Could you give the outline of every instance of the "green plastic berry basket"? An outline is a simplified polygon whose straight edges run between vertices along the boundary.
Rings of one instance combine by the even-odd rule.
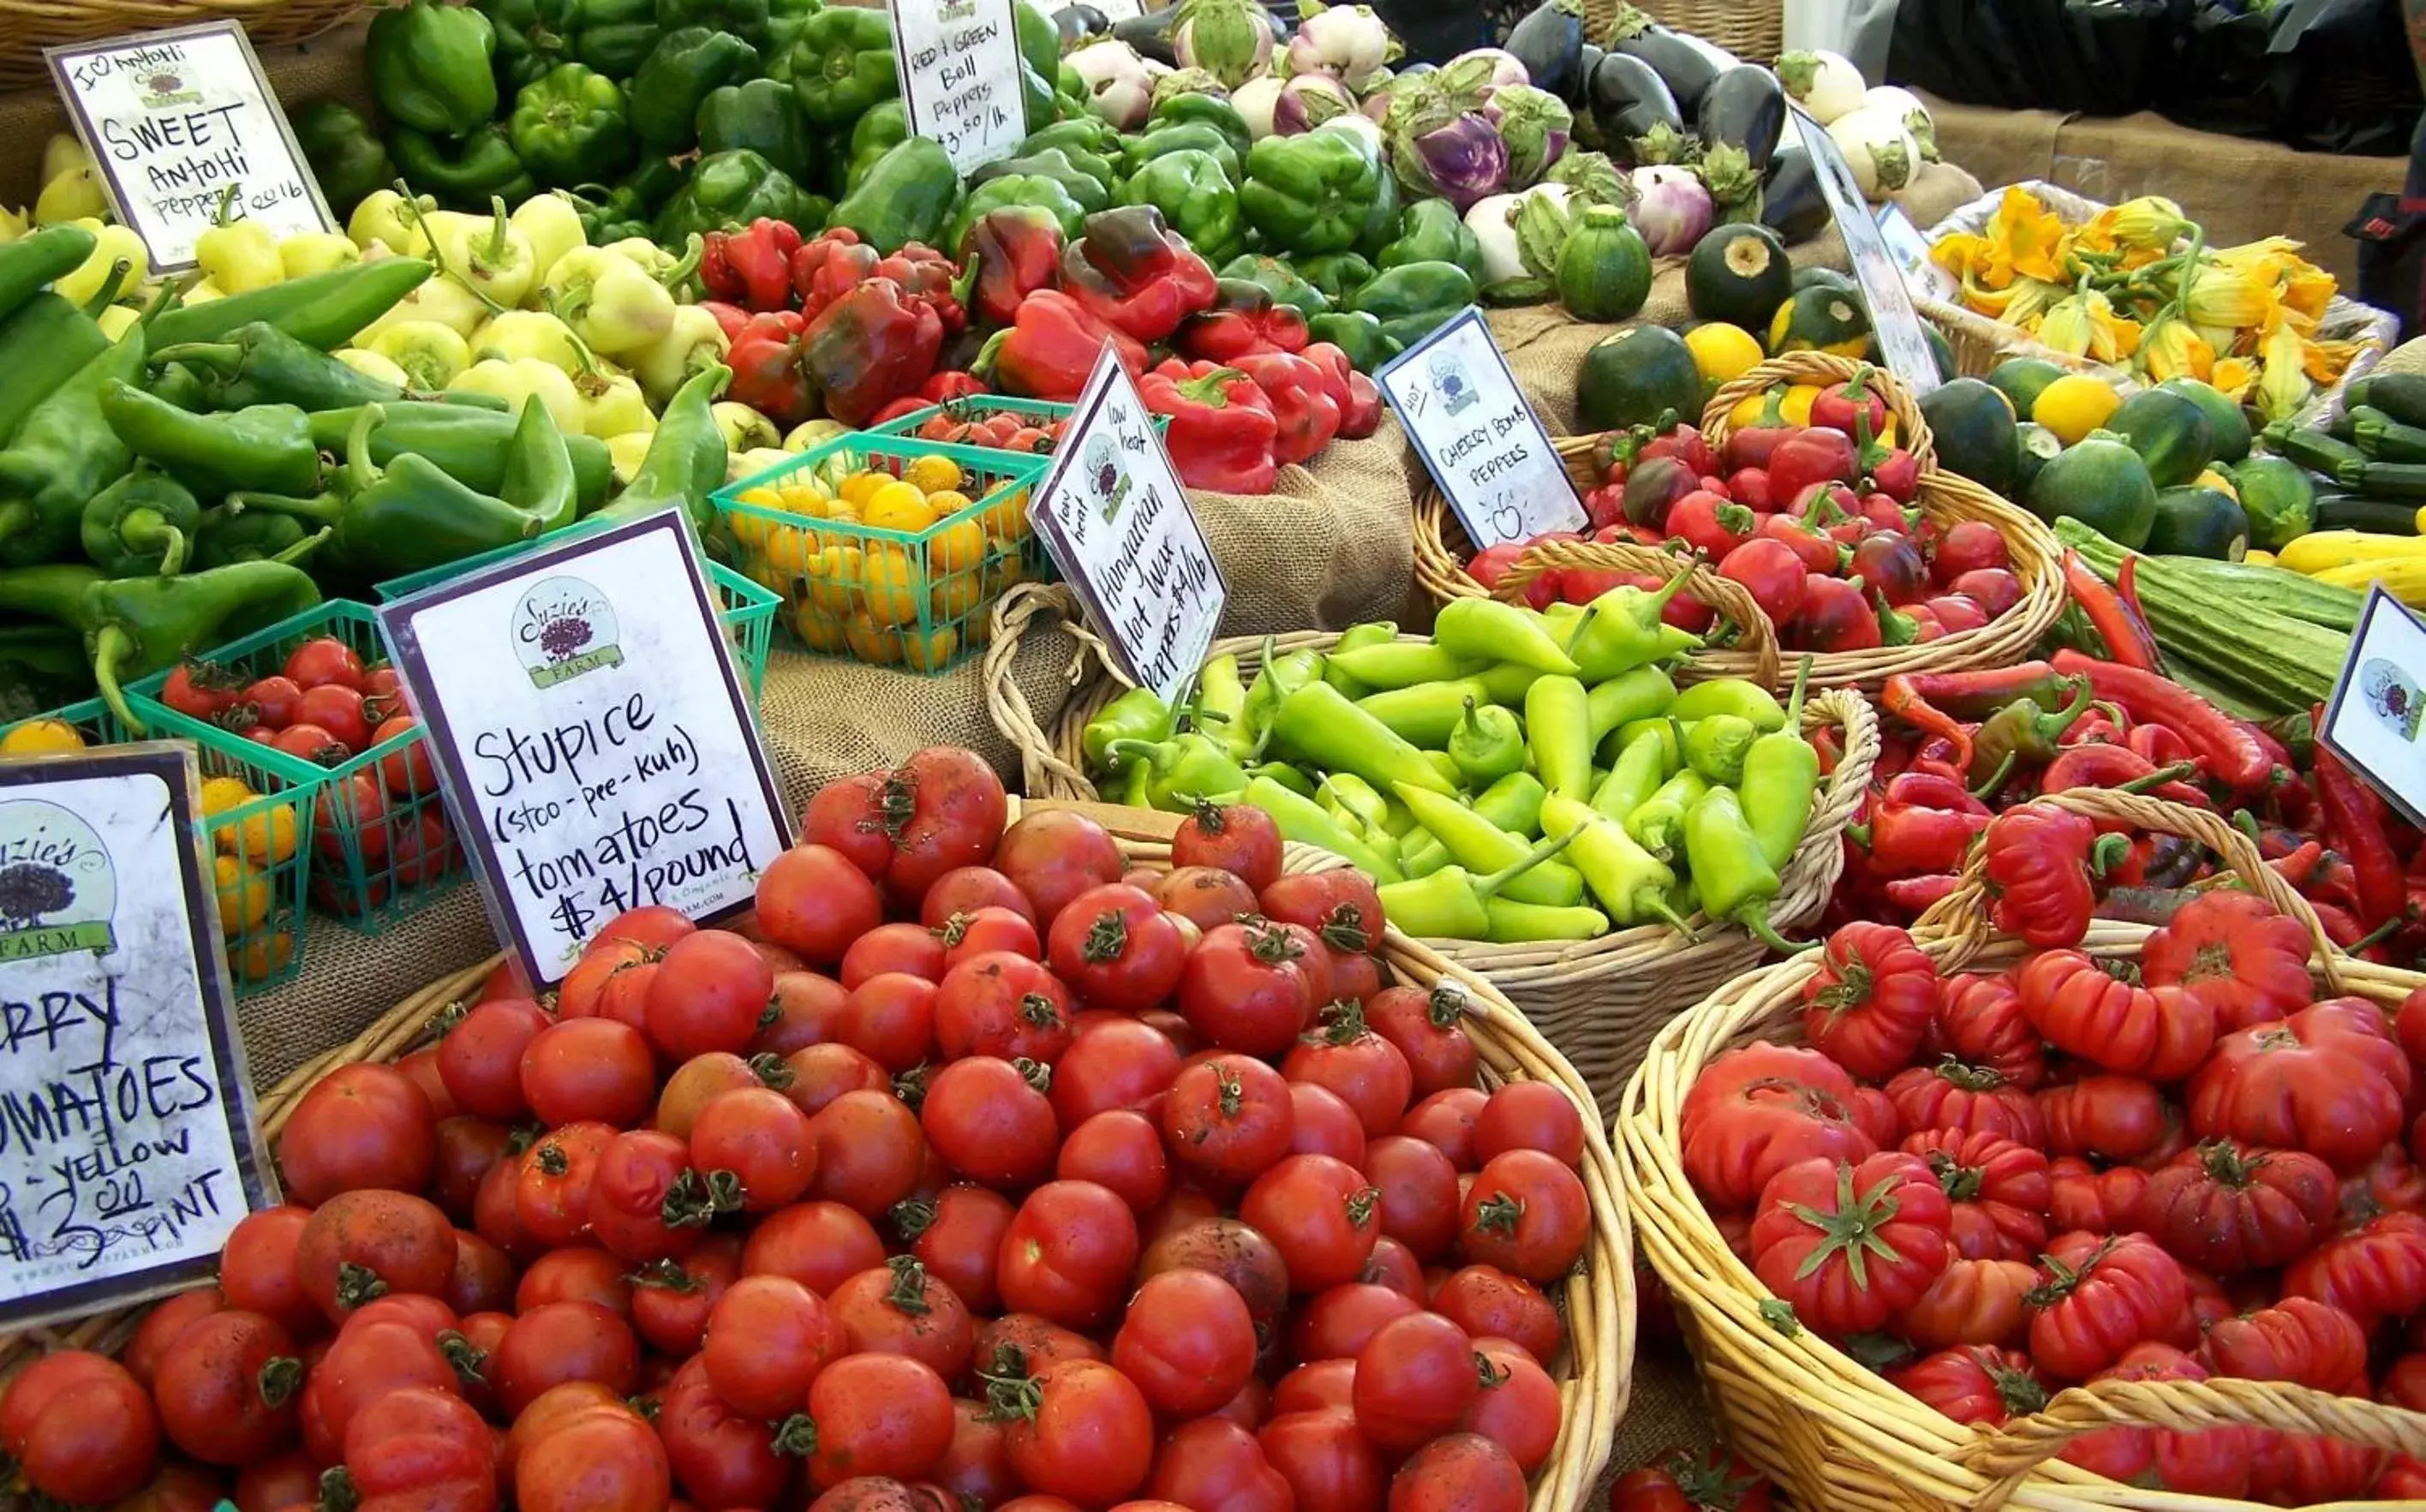
[[[204,781],[203,823],[211,847],[224,949],[231,982],[239,995],[254,994],[288,981],[301,969],[304,945],[303,921],[312,856],[314,779],[297,780],[270,761],[278,754],[248,741],[206,744],[196,740],[198,763]],[[28,725],[53,720],[70,725],[89,748],[144,739],[129,731],[105,702],[96,697],[0,727],[1,740]],[[215,802],[212,778],[239,780],[254,796],[231,804]]]
[[[206,752],[244,756],[306,789],[311,800],[312,843],[318,863],[309,877],[308,897],[315,905],[358,932],[375,935],[434,900],[460,878],[467,863],[451,825],[418,728],[400,733],[329,767],[251,741],[243,733],[170,709],[157,699],[168,674],[158,674],[129,689],[134,714],[154,733],[192,740]],[[204,658],[250,678],[271,675],[304,641],[327,635],[347,642],[367,665],[386,658],[374,610],[350,600],[330,600],[213,652]]]
[[[762,688],[780,597],[775,592],[720,562],[706,562],[709,582],[719,604],[719,619],[747,677],[753,700]],[[373,588],[382,602],[389,602],[445,580],[530,550],[536,543],[518,543],[437,568],[376,583]],[[560,535],[548,537],[549,545],[561,539]]]
[[[780,596],[788,635],[810,653],[931,675],[947,670],[982,650],[995,601],[1013,583],[1051,578],[1051,561],[1029,526],[1027,504],[1050,462],[1047,457],[856,431],[813,448],[713,495],[723,528],[737,544],[743,572]],[[972,501],[920,529],[906,530],[862,523],[840,495],[846,478],[867,471],[902,479],[923,459],[949,463],[958,470],[956,492]]]
[[[969,396],[927,406],[869,429],[868,433],[918,440],[917,431],[939,415],[962,421],[979,422],[997,414],[1012,414],[1043,429],[1075,414],[1075,404],[1005,395],[985,394]],[[1156,415],[1153,420],[1157,432],[1167,432],[1171,416]],[[973,441],[942,443],[988,450],[996,449]],[[1050,447],[1034,455],[1051,456]]]

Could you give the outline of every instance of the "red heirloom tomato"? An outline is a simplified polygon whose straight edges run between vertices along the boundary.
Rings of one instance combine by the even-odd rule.
[[[151,1478],[158,1461],[160,1424],[151,1397],[124,1368],[104,1356],[71,1349],[40,1357],[12,1379],[0,1396],[0,1443],[26,1488],[69,1504],[105,1504],[134,1492]]]
[[[1517,1149],[1505,1152],[1487,1161],[1467,1188],[1461,1209],[1461,1244],[1464,1254],[1475,1262],[1493,1265],[1542,1285],[1561,1278],[1581,1257],[1592,1228],[1587,1193],[1579,1178],[1561,1162],[1538,1150]]]
[[[1938,977],[1933,964],[1903,929],[1889,925],[1856,921],[1840,927],[1828,937],[1820,968],[1803,986],[1803,1030],[1812,1046],[1858,1076],[1883,1080],[1910,1064],[1928,1029],[1938,1003]]]
[[[954,918],[972,919],[989,907],[1008,910],[1027,923],[1034,935],[1035,914],[1031,903],[1008,876],[987,865],[955,868],[936,879],[920,902],[919,922],[931,931],[946,932]],[[947,937],[943,942],[947,949],[961,942]]]
[[[1619,1477],[1610,1489],[1610,1512],[1768,1512],[1772,1504],[1771,1484],[1748,1463],[1721,1447],[1701,1452],[1678,1447],[1665,1451],[1650,1462]]]
[[[1253,1320],[1236,1289],[1215,1276],[1193,1270],[1174,1270],[1148,1277],[1133,1297],[1112,1346],[1111,1363],[1137,1384],[1152,1406],[1170,1418],[1190,1418],[1208,1413],[1231,1399],[1253,1374],[1257,1344]]]
[[[186,1330],[202,1319],[228,1309],[230,1304],[221,1289],[212,1285],[170,1297],[149,1310],[119,1356],[119,1362],[148,1390],[160,1359]],[[322,1322],[315,1308],[305,1326],[315,1331]]]
[[[867,1216],[879,1214],[912,1193],[917,1183],[927,1143],[915,1114],[889,1091],[853,1090],[837,1097],[811,1120],[816,1139],[816,1166],[811,1195],[843,1204]]]
[[[1290,1319],[1289,1343],[1297,1359],[1313,1362],[1355,1356],[1383,1325],[1420,1310],[1420,1301],[1376,1283],[1353,1282],[1325,1289],[1305,1302]]]
[[[448,1093],[464,1112],[493,1119],[512,1120],[528,1111],[520,1081],[520,1065],[525,1047],[554,1021],[537,1003],[526,999],[503,999],[477,1004],[440,1041],[436,1065]]]
[[[797,1281],[822,1295],[857,1272],[882,1263],[886,1249],[869,1220],[859,1211],[836,1202],[817,1200],[797,1203],[768,1215],[751,1232],[740,1254],[742,1274],[782,1276]]]
[[[2208,1329],[2197,1356],[2213,1374],[2245,1379],[2291,1381],[2321,1390],[2363,1393],[2369,1342],[2359,1325],[2342,1310],[2309,1297],[2290,1296],[2268,1308],[2218,1321]]]
[[[991,864],[1015,884],[1031,903],[1040,932],[1046,932],[1065,904],[1091,886],[1118,881],[1124,868],[1119,850],[1108,832],[1092,819],[1070,810],[1046,809],[1027,813],[1000,834]]]
[[[1138,1270],[1142,1276],[1175,1269],[1199,1269],[1220,1276],[1238,1292],[1257,1324],[1268,1324],[1278,1318],[1287,1302],[1290,1276],[1279,1247],[1263,1232],[1236,1218],[1206,1216],[1159,1234],[1144,1253]]]
[[[1234,872],[1206,866],[1179,866],[1158,877],[1149,889],[1163,909],[1193,924],[1201,934],[1255,913],[1258,906],[1253,889]]]
[[[1964,1258],[2033,1260],[2046,1244],[2049,1196],[2047,1158],[2041,1152],[1997,1136],[1939,1130],[1917,1132],[1901,1143],[1902,1151],[1920,1157],[1937,1179],[1950,1203],[1949,1240]]]
[[[2051,1154],[2120,1162],[2138,1161],[2160,1149],[2175,1126],[2173,1114],[2161,1095],[2150,1082],[2134,1077],[2109,1074],[2089,1076],[2041,1090],[2036,1096],[2036,1108],[2044,1122],[2046,1146]]]
[[[1547,1460],[1554,1446],[1561,1414],[1556,1385],[1529,1353],[1508,1340],[1484,1338],[1474,1341],[1480,1388],[1460,1424],[1464,1431],[1481,1434],[1506,1448],[1522,1472],[1528,1474]]]
[[[655,1425],[662,1441],[675,1484],[699,1505],[714,1508],[772,1505],[782,1500],[791,1485],[794,1461],[775,1448],[775,1433],[768,1422],[738,1411],[723,1401],[706,1376],[704,1359],[695,1356],[684,1361],[661,1392]]]
[[[1062,1179],[1090,1179],[1115,1191],[1133,1210],[1142,1214],[1157,1206],[1169,1195],[1171,1180],[1168,1161],[1157,1124],[1140,1114],[1124,1110],[1110,1110],[1092,1116],[1068,1132],[1056,1158],[1053,1174]]]
[[[1883,1152],[1855,1162],[1821,1159],[1799,1162],[1771,1177],[1758,1202],[1751,1237],[1756,1273],[1774,1294],[1790,1302],[1803,1324],[1838,1337],[1880,1328],[1920,1295],[1947,1266],[1949,1209],[1946,1194],[1925,1162],[1900,1152]]]
[[[973,1326],[966,1308],[944,1281],[929,1275],[925,1266],[913,1256],[897,1256],[847,1280],[828,1298],[832,1313],[848,1353],[888,1353],[921,1360],[946,1378],[956,1378],[968,1363],[973,1347]]]
[[[2049,1392],[2027,1355],[2020,1351],[1978,1345],[1944,1348],[1888,1374],[1888,1381],[1957,1423],[2000,1425],[2014,1416],[2025,1416],[2044,1409]]]
[[[342,1323],[352,1309],[387,1293],[435,1294],[444,1290],[453,1271],[456,1253],[453,1227],[436,1205],[405,1194],[375,1190],[340,1193],[315,1210],[299,1236],[296,1254],[297,1280],[331,1325]]]
[[[2405,1317],[2426,1307],[2426,1217],[2403,1211],[2378,1216],[2353,1232],[2329,1239],[2287,1269],[2281,1281],[2284,1295],[2312,1297],[2342,1309],[2370,1332],[2383,1320]]]
[[[326,1320],[299,1282],[295,1255],[311,1210],[290,1204],[249,1213],[231,1232],[220,1256],[220,1287],[226,1305],[271,1316],[295,1333],[307,1337],[324,1328]]]
[[[1146,891],[1116,883],[1088,889],[1073,898],[1056,917],[1047,937],[1048,958],[1055,971],[1089,1007],[1132,1014],[1160,1004],[1178,985],[1189,950],[1178,924]]]
[[[300,1421],[306,1447],[319,1462],[333,1463],[341,1456],[349,1423],[362,1408],[391,1391],[409,1387],[425,1387],[455,1394],[461,1390],[458,1375],[439,1347],[423,1328],[390,1317],[365,1317],[343,1328],[307,1377],[300,1403]]]
[[[1542,1291],[1526,1280],[1486,1263],[1464,1266],[1442,1280],[1431,1300],[1433,1308],[1476,1338],[1501,1338],[1511,1341],[1541,1362],[1554,1358],[1563,1341],[1563,1326],[1558,1312]]]
[[[1294,1498],[1288,1482],[1270,1464],[1253,1430],[1221,1418],[1201,1418],[1180,1424],[1161,1444],[1146,1489],[1155,1497],[1208,1512],[1294,1512]]]
[[[2215,1038],[2214,1014],[2208,1001],[2185,989],[2147,988],[2111,976],[2095,961],[2078,950],[2052,950],[2036,952],[2019,968],[2014,981],[2024,1013],[2044,1037],[2058,1048],[2112,1072],[2170,1081],[2186,1076],[2203,1061]]]
[[[773,992],[774,972],[751,942],[728,931],[709,929],[694,931],[668,947],[645,998],[647,1037],[668,1057],[677,1062],[710,1051],[739,1052],[751,1043]]]
[[[1267,1064],[1244,1054],[1217,1054],[1179,1070],[1161,1107],[1161,1127],[1173,1158],[1188,1175],[1219,1186],[1234,1187],[1251,1180],[1288,1152],[1294,1127],[1294,1107],[1286,1081]]]
[[[1009,805],[1000,780],[982,759],[965,749],[937,746],[916,751],[896,769],[872,771],[827,786],[812,802],[803,822],[804,837],[846,853],[869,878],[882,884],[898,904],[913,904],[945,873],[986,861],[1003,829]]]
[[[1003,1304],[1015,1310],[1033,1312],[1072,1329],[1092,1329],[1109,1318],[1118,1309],[1138,1259],[1140,1244],[1135,1217],[1116,1193],[1089,1181],[1051,1181],[1034,1189],[1022,1203],[1000,1244],[996,1278]]]
[[[681,1256],[699,1244],[716,1211],[707,1191],[692,1170],[689,1147],[683,1139],[663,1131],[649,1130],[622,1132],[600,1152],[586,1213],[597,1243],[624,1260],[640,1261]]]
[[[2035,1090],[2046,1078],[2046,1051],[2038,1031],[2024,1012],[2011,974],[1965,974],[1941,982],[1937,1027],[1948,1049],[1961,1061],[1984,1065],[2022,1090]]]
[[[990,1189],[958,1183],[944,1188],[930,1200],[908,1199],[893,1208],[888,1215],[914,1256],[971,1310],[983,1314],[997,1310],[996,1263],[1001,1241],[1016,1211],[1009,1200]]]
[[[1875,1150],[1873,1138],[1855,1124],[1850,1112],[1855,1086],[1844,1068],[1819,1051],[1762,1043],[1721,1054],[1706,1066],[1687,1096],[1681,1111],[1682,1161],[1685,1171],[1706,1201],[1720,1209],[1749,1209],[1771,1176],[1787,1166],[1812,1157],[1860,1159]]]
[[[1308,1024],[1326,972],[1301,937],[1274,921],[1226,924],[1209,932],[1188,956],[1178,988],[1179,1008],[1191,1027],[1217,1047],[1253,1055],[1276,1056],[1287,1049]]]
[[[556,1125],[592,1120],[619,1129],[636,1126],[649,1115],[655,1102],[655,1060],[648,1040],[639,1030],[608,1016],[566,1018],[543,1030],[527,1042],[520,1063],[520,1085],[530,1110],[543,1124]]]
[[[869,978],[891,970],[939,982],[944,971],[946,947],[941,932],[912,921],[883,924],[854,941],[845,953],[837,970],[842,986],[852,989]]]
[[[649,1347],[668,1356],[679,1357],[698,1353],[710,1311],[741,1275],[741,1243],[735,1235],[711,1235],[681,1259],[647,1261],[633,1271],[632,1321],[636,1331]]]
[[[415,1193],[427,1186],[435,1163],[435,1112],[408,1074],[385,1065],[364,1063],[338,1067],[314,1084],[297,1104],[281,1137],[278,1155],[288,1195],[296,1202],[315,1207],[342,1191],[371,1187]]]
[[[767,1087],[730,1090],[710,1099],[697,1114],[688,1140],[690,1162],[720,1209],[736,1202],[746,1211],[767,1211],[788,1205],[806,1192],[818,1172],[818,1147],[808,1117],[784,1095]]]
[[[519,1452],[512,1470],[515,1503],[519,1512],[653,1512],[669,1506],[671,1497],[671,1467],[662,1441],[650,1424],[629,1410],[596,1410],[578,1412]]]
[[[1356,1279],[1367,1260],[1380,1231],[1377,1211],[1379,1195],[1359,1171],[1330,1156],[1293,1154],[1270,1168],[1249,1187],[1239,1205],[1239,1220],[1269,1237],[1283,1257],[1292,1291],[1313,1292]]]
[[[1371,1141],[1361,1166],[1381,1195],[1381,1224],[1383,1234],[1403,1243],[1416,1259],[1429,1261],[1446,1254],[1459,1233],[1460,1199],[1457,1172],[1446,1155],[1421,1140],[1395,1133]]]
[[[1182,821],[1171,843],[1173,868],[1212,867],[1237,876],[1258,893],[1280,878],[1282,862],[1281,836],[1271,817],[1251,805],[1199,804],[1192,814]]]
[[[997,1415],[1007,1419],[1005,1448],[1013,1470],[1033,1491],[1065,1498],[1090,1509],[1111,1506],[1145,1483],[1154,1458],[1153,1413],[1146,1398],[1128,1377],[1111,1366],[1089,1359],[1059,1362],[1025,1380],[1007,1380],[992,1389]]]
[[[768,940],[795,952],[815,967],[838,963],[849,945],[882,923],[882,902],[875,883],[842,852],[820,844],[804,842],[771,859],[760,876],[755,894],[758,927]]]
[[[1940,1349],[1961,1344],[2007,1344],[2020,1341],[2026,1325],[2026,1298],[2036,1283],[2036,1271],[2030,1262],[2018,1260],[1964,1258],[1950,1250],[1947,1267],[1895,1323],[1894,1329],[1918,1348]]]
[[[1366,1004],[1366,1019],[1374,1032],[1397,1047],[1409,1065],[1412,1081],[1411,1096],[1421,1098],[1448,1088],[1471,1088],[1476,1079],[1478,1054],[1462,1026],[1466,998],[1462,988],[1446,979],[1429,991],[1406,985],[1385,988]]]
[[[2035,1361],[2051,1374],[2070,1380],[2085,1380],[2114,1364],[2133,1344],[2159,1338],[2188,1310],[2189,1286],[2178,1262],[2145,1235],[2102,1236],[2074,1231],[2056,1238],[2040,1262],[2040,1284],[2030,1295],[2030,1351]]]
[[[2301,1010],[2280,1023],[2262,1024],[2224,1037],[2191,1081],[2187,1094],[2191,1130],[2202,1138],[2229,1134],[2253,1145],[2305,1149],[2343,1173],[2360,1168],[2400,1135],[2411,1076],[2407,1062],[2380,1011],[2361,1000],[2334,1000]]]
[[[1397,1471],[1391,1483],[1388,1504],[1391,1512],[1524,1512],[1528,1499],[1524,1473],[1509,1452],[1495,1440],[1471,1433],[1452,1433],[1422,1445]]]
[[[2065,1461],[2127,1484],[2204,1496],[2238,1499],[2249,1490],[2254,1454],[2271,1437],[2250,1428],[2232,1426],[2188,1432],[2151,1428],[2120,1427],[2098,1430],[2073,1439],[2060,1455]],[[2111,1367],[2094,1377],[2099,1380],[2205,1380],[2208,1373],[2193,1359],[2170,1345],[2150,1341],[2133,1345]]]
[[[2140,1208],[2150,1180],[2150,1174],[2134,1166],[2117,1166],[2100,1172],[2084,1160],[2065,1155],[2049,1162],[2049,1225],[2057,1232],[2085,1231],[2096,1234],[2125,1233],[2140,1227]]]
[[[622,1395],[636,1390],[640,1376],[638,1341],[626,1322],[602,1307],[581,1301],[544,1304],[519,1313],[489,1361],[488,1371],[500,1406],[509,1414],[519,1412],[549,1388],[574,1381],[593,1381]]]
[[[353,1492],[370,1508],[412,1506],[475,1508],[496,1505],[496,1455],[491,1430],[469,1405],[450,1393],[425,1388],[406,1388],[386,1393],[356,1415],[344,1442],[344,1466]]]
[[[1459,1325],[1434,1312],[1413,1312],[1380,1325],[1358,1353],[1350,1397],[1360,1430],[1376,1447],[1403,1454],[1457,1426],[1479,1391],[1478,1367],[1472,1344]]]
[[[2155,1172],[2141,1201],[2139,1224],[2181,1260],[2219,1276],[2285,1265],[2309,1250],[2327,1232],[2338,1210],[2338,1189],[2332,1171],[2321,1160],[2301,1151],[2256,1149],[2228,1139],[2205,1141]]]
[[[1013,1498],[1022,1488],[1007,1456],[1005,1425],[993,1418],[988,1403],[957,1397],[953,1400],[954,1438],[930,1473],[932,1483],[963,1507],[993,1507]]]
[[[2046,1136],[2043,1118],[2030,1094],[1990,1066],[1970,1065],[1949,1057],[1930,1066],[1914,1066],[1896,1074],[1885,1085],[1885,1093],[1907,1130],[1940,1129],[1994,1133],[2025,1145],[2043,1146]]]
[[[2140,962],[2143,980],[2150,986],[2179,985],[2208,1007],[2219,1033],[2228,1034],[2258,1023],[2280,1019],[2307,1005],[2313,994],[2306,963],[2311,947],[2306,931],[2296,921],[2279,915],[2267,902],[2244,891],[2216,890],[2200,894],[2143,942]]]

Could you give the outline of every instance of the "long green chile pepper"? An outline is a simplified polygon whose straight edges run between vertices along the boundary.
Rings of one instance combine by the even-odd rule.
[[[1646,850],[1664,860],[1671,859],[1682,849],[1682,828],[1686,815],[1710,789],[1707,781],[1688,767],[1672,775],[1645,803],[1627,815],[1622,823],[1629,836]]]
[[[1605,817],[1621,822],[1650,797],[1667,777],[1666,751],[1658,731],[1643,731],[1624,747],[1608,775],[1597,785],[1589,802],[1592,808]]]
[[[1527,694],[1525,725],[1534,768],[1551,795],[1580,801],[1588,797],[1593,786],[1593,740],[1590,732],[1588,696],[1582,683],[1571,676],[1552,675],[1536,681]]]
[[[1770,865],[1782,871],[1801,843],[1816,805],[1820,762],[1816,749],[1799,733],[1812,659],[1806,656],[1801,663],[1782,727],[1758,738],[1745,756],[1739,791],[1744,814]]]
[[[1454,799],[1399,784],[1395,792],[1424,830],[1442,842],[1453,863],[1479,873],[1496,872],[1513,865],[1527,854],[1528,842],[1501,829]],[[1508,884],[1508,896],[1516,901],[1556,905],[1572,905],[1582,897],[1583,879],[1570,867],[1547,861]]]
[[[1541,837],[1540,811],[1546,793],[1540,781],[1529,772],[1516,772],[1497,780],[1473,799],[1472,812],[1528,843]],[[1422,875],[1449,862],[1449,853],[1438,837],[1427,832],[1405,847],[1404,858],[1409,875]]]
[[[1356,705],[1410,743],[1425,750],[1446,750],[1471,703],[1494,707],[1480,678],[1464,678],[1448,682],[1426,682],[1371,692],[1356,700]]]
[[[1679,695],[1673,678],[1658,667],[1643,666],[1593,686],[1587,695],[1587,721],[1592,739],[1597,746],[1611,732],[1634,721],[1666,714]]]
[[[1378,883],[1399,880],[1403,873],[1358,838],[1350,835],[1310,797],[1302,796],[1267,774],[1252,776],[1243,792],[1243,801],[1271,816],[1284,839],[1312,845],[1333,852],[1363,870]]]
[[[1574,865],[1616,925],[1622,929],[1658,919],[1690,935],[1690,925],[1668,905],[1666,894],[1676,879],[1674,870],[1630,838],[1620,825],[1582,804],[1553,795],[1544,803],[1543,819],[1547,834],[1572,836]]]
[[[1768,905],[1780,889],[1778,871],[1767,860],[1733,789],[1712,788],[1687,813],[1684,827],[1687,858],[1704,913],[1715,920],[1739,924],[1772,949],[1789,953],[1802,948],[1785,939],[1768,919]]]

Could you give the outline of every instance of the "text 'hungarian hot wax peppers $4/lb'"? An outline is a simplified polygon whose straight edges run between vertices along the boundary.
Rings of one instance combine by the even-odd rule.
[[[1767,911],[1815,809],[1821,758],[1801,733],[1804,677],[1785,706],[1756,683],[1722,678],[1678,689],[1668,668],[1702,640],[1662,618],[1685,580],[1656,589],[1618,586],[1585,606],[1554,605],[1546,613],[1485,599],[1460,599],[1441,610],[1432,638],[1403,637],[1388,623],[1351,626],[1326,650],[1215,656],[1175,708],[1141,690],[1111,703],[1082,733],[1086,761],[1108,800],[1186,813],[1203,800],[1246,803],[1270,813],[1285,839],[1331,850],[1373,875],[1393,919],[1411,934],[1506,943],[1586,939],[1645,924],[1692,930],[1736,924],[1784,949]]]

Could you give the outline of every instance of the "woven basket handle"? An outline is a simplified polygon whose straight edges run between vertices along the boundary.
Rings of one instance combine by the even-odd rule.
[[[2216,814],[2143,795],[2084,788],[2065,790],[2035,800],[2094,821],[2114,821],[2141,830],[2180,836],[2215,853],[2240,882],[2284,915],[2301,923],[2310,935],[2317,969],[2336,995],[2345,990],[2339,965],[2342,958],[2306,901],[2265,862],[2250,840]],[[1983,868],[1984,846],[1973,846],[1955,889],[1930,908],[1914,926],[1916,932],[1935,932],[1957,940],[1957,963],[1982,950],[1993,936]]]
[[[2077,1437],[2109,1427],[2157,1427],[2187,1432],[2242,1425],[2328,1436],[2369,1447],[2426,1457],[2426,1414],[2287,1383],[2219,1378],[2203,1381],[2110,1380],[2064,1390],[2042,1410],[1950,1450],[1949,1458],[1993,1482],[1969,1505],[1978,1510],[2002,1506],[2036,1466],[2057,1455]],[[2162,1499],[2178,1505],[2182,1498]]]
[[[1525,603],[1525,589],[1545,572],[1571,567],[1608,569],[1647,574],[1666,581],[1686,562],[1665,550],[1630,543],[1610,543],[1550,541],[1529,546],[1496,585],[1494,595],[1509,603]],[[1688,585],[1695,596],[1739,628],[1740,638],[1734,648],[1750,653],[1757,659],[1754,680],[1772,688],[1778,683],[1780,656],[1775,629],[1745,588],[1698,561]]]
[[[1722,445],[1731,429],[1728,416],[1742,399],[1764,394],[1776,384],[1808,383],[1826,386],[1850,380],[1867,367],[1868,386],[1881,397],[1896,426],[1896,443],[1917,458],[1923,474],[1936,471],[1933,434],[1914,398],[1884,367],[1821,351],[1794,351],[1763,361],[1720,387],[1706,405],[1699,429],[1714,452]]]
[[[1079,644],[1065,676],[1074,691],[1094,674],[1129,687],[1101,640],[1086,626],[1076,594],[1064,585],[1022,584],[1011,587],[997,602],[991,619],[991,634],[982,663],[987,708],[995,725],[1020,751],[1024,790],[1044,791],[1049,778],[1090,801],[1101,797],[1085,772],[1058,755],[1013,675],[1024,638],[1043,621],[1042,628],[1064,627]]]

